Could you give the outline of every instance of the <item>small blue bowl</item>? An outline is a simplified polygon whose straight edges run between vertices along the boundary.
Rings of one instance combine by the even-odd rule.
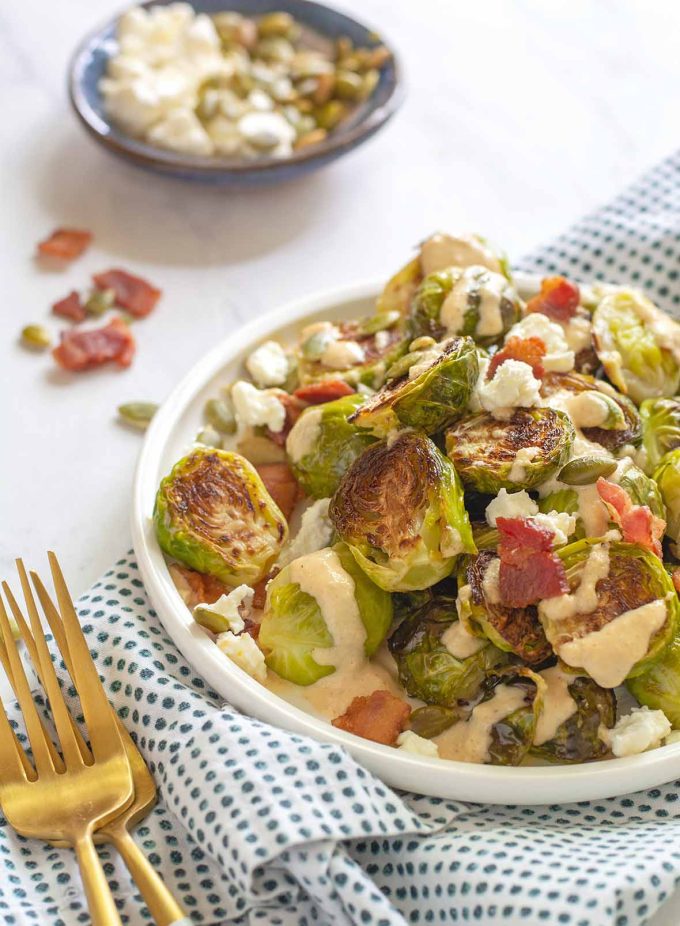
[[[139,167],[176,178],[232,187],[258,186],[291,179],[320,168],[355,148],[373,136],[395,113],[402,101],[402,86],[399,65],[393,50],[391,60],[381,71],[379,82],[370,98],[320,144],[298,151],[285,158],[264,157],[256,159],[189,156],[155,147],[128,135],[107,120],[97,84],[105,72],[108,59],[116,52],[117,16],[105,25],[86,37],[74,54],[69,70],[69,94],[71,103],[81,123],[92,137],[111,153]],[[192,5],[197,12],[213,13],[228,10],[256,16],[275,10],[285,11],[307,26],[331,40],[343,36],[349,37],[356,46],[370,47],[384,42],[373,29],[330,7],[308,0],[193,0]],[[173,0],[147,0],[142,6],[166,5]]]

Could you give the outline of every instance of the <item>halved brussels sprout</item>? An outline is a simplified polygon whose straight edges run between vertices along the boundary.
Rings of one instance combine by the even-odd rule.
[[[612,480],[625,489],[634,504],[648,506],[654,515],[662,519],[666,520],[666,510],[665,499],[656,478],[651,478],[632,462],[624,468],[620,463],[617,475]]]
[[[575,703],[576,708],[573,714],[559,726],[555,734],[547,741],[532,745],[531,754],[545,759],[562,763],[584,762],[603,758],[608,752],[608,748],[599,735],[601,727],[611,728],[616,720],[616,699],[613,691],[599,686],[590,678],[583,676],[574,676],[567,684],[568,693]],[[547,710],[550,697],[550,684],[548,684],[544,705]],[[556,667],[548,672],[562,672]]]
[[[628,395],[638,404],[648,398],[675,395],[680,385],[680,366],[678,362],[680,339],[680,326],[638,291],[624,289],[607,293],[597,306],[593,315],[593,333],[596,350],[608,377],[615,386]]]
[[[471,337],[480,345],[489,345],[497,342],[521,317],[521,303],[514,289],[505,277],[482,266],[471,266],[464,269],[452,267],[432,273],[425,277],[414,296],[411,307],[414,334],[429,335],[438,340],[446,336],[463,335]]]
[[[453,709],[457,708],[458,702],[472,699],[476,696],[488,670],[501,665],[507,661],[507,656],[490,644],[485,645],[475,653],[463,659],[456,658],[442,641],[442,636],[457,620],[455,601],[434,598],[410,614],[389,637],[388,645],[397,665],[400,681],[410,696],[418,698],[430,705],[438,705]],[[450,723],[457,717],[453,713]]]
[[[680,615],[680,605],[671,579],[658,558],[651,552],[636,544],[618,542],[602,543],[592,539],[584,539],[557,550],[566,571],[571,594],[540,602],[538,612],[547,638],[562,661],[590,676],[603,687],[616,687],[626,679],[640,674],[658,658],[672,636]],[[609,628],[618,617],[626,621],[616,625],[616,632]],[[651,605],[646,614],[637,609]],[[588,665],[579,664],[580,659],[587,661]]]
[[[371,579],[387,591],[409,591],[427,588],[450,574],[459,554],[476,552],[463,499],[463,491],[453,466],[426,435],[413,431],[404,431],[393,440],[384,440],[367,448],[345,474],[330,504],[329,515],[341,538],[346,541],[358,563]]]
[[[645,466],[646,471],[650,476],[659,464],[663,456],[670,451],[680,447],[680,398],[658,398],[644,400],[640,406],[640,416],[642,421],[643,435],[643,447],[646,455]]]
[[[492,551],[483,551],[466,563],[459,573],[459,586],[470,586],[470,595],[460,599],[460,618],[472,633],[487,638],[500,650],[514,654],[530,665],[537,665],[554,655],[539,621],[536,605],[525,608],[509,608],[500,604],[498,593],[498,568],[500,561]]]
[[[680,728],[680,628],[677,628],[671,641],[652,664],[645,671],[626,681],[627,688],[640,703],[652,709],[659,709],[663,711],[675,729]]]
[[[389,279],[377,301],[376,308],[378,312],[397,311],[405,318],[408,314],[411,301],[423,277],[419,256],[407,263]]]
[[[401,426],[410,426],[431,434],[438,432],[457,417],[465,407],[477,380],[479,367],[477,350],[473,341],[466,337],[448,339],[435,347],[411,355],[412,363],[409,369],[390,379],[382,389],[363,404],[349,420],[359,426],[370,429],[376,434],[383,436]]]
[[[353,657],[359,659],[373,655],[385,638],[392,620],[392,605],[390,596],[372,583],[358,566],[344,544],[338,544],[292,561],[268,584],[266,605],[257,640],[265,655],[268,667],[283,678],[302,686],[307,686],[343,667],[333,660]],[[363,624],[366,638],[357,640],[355,624],[357,619]],[[358,652],[350,651],[357,646]]]
[[[335,491],[342,476],[354,461],[376,438],[366,431],[348,422],[348,417],[362,405],[364,397],[358,394],[353,394],[305,410],[293,427],[287,439],[288,458],[295,476],[306,494],[316,499],[330,497]]]
[[[642,435],[642,428],[639,414],[634,404],[625,396],[619,393],[606,383],[587,375],[572,372],[572,373],[549,373],[544,376],[541,393],[548,403],[565,411],[572,417],[575,426],[581,429],[586,439],[600,444],[608,450],[612,452],[626,445],[639,445]],[[603,409],[603,420],[599,426],[588,426],[588,409],[579,408],[579,395],[594,392]]]
[[[654,472],[653,481],[649,480],[652,485],[656,486],[663,500],[665,508],[663,515],[657,515],[666,518],[666,534],[677,543],[680,539],[680,448],[668,452],[663,458]]]
[[[565,413],[548,408],[517,408],[509,420],[498,420],[487,412],[457,421],[446,433],[446,451],[465,485],[483,493],[496,495],[502,487],[507,490],[530,489],[545,481],[567,461],[575,435],[573,426]],[[536,450],[531,458],[518,467],[515,462],[519,451],[530,448]]]
[[[286,519],[267,491],[255,468],[239,454],[205,448],[195,450],[175,464],[169,475],[162,480],[156,498],[153,516],[158,543],[166,553],[199,572],[214,576],[228,585],[254,584],[264,577],[288,538],[288,528]]]
[[[582,539],[585,535],[585,530],[580,515],[579,495],[575,489],[565,488],[551,492],[538,500],[538,506],[541,513],[547,514],[553,511],[560,513],[572,514],[576,516],[576,529],[573,536],[577,539]]]

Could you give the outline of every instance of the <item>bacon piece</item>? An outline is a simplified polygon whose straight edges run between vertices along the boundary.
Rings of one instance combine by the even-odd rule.
[[[52,312],[56,315],[68,319],[77,323],[84,320],[86,316],[86,311],[81,301],[79,293],[74,289],[70,294],[52,305]]]
[[[89,231],[76,229],[62,228],[57,228],[48,238],[37,245],[38,255],[57,258],[66,261],[70,261],[80,256],[91,243],[92,235]]]
[[[126,309],[135,317],[145,317],[153,310],[161,295],[161,290],[157,288],[142,278],[131,274],[121,269],[112,269],[105,272],[94,275],[92,279],[96,287],[101,290],[112,289],[115,294],[115,300],[118,305]]]
[[[533,297],[527,304],[527,312],[539,312],[558,322],[568,322],[577,312],[580,301],[580,292],[578,286],[572,283],[562,276],[543,278],[540,293]]]
[[[129,366],[135,353],[135,342],[132,332],[122,319],[114,318],[111,322],[99,329],[65,331],[61,333],[61,342],[52,352],[55,360],[62,368],[72,371],[82,371],[89,370],[108,362],[114,362],[123,367]]]
[[[319,382],[310,384],[300,387],[294,391],[293,395],[297,398],[311,405],[323,404],[355,393],[355,390],[348,384],[341,380],[324,380]]]
[[[286,414],[284,425],[281,431],[275,432],[268,428],[266,431],[267,437],[278,446],[284,447],[288,436],[293,426],[300,416],[306,405],[293,395],[282,392],[278,397],[279,401],[283,404]]]
[[[543,340],[537,337],[521,338],[513,336],[508,339],[503,348],[492,357],[486,375],[487,380],[491,380],[497,369],[507,360],[511,359],[523,362],[531,367],[534,377],[539,380],[543,377],[545,370],[541,362],[546,353],[546,346]]]
[[[266,576],[253,586],[254,594],[252,605],[254,609],[259,610],[264,609],[266,601],[266,588],[268,583],[277,575],[281,568],[274,566]]]
[[[170,574],[179,593],[186,605],[191,609],[200,603],[206,603],[210,604],[217,600],[222,594],[228,593],[229,589],[215,577],[198,572],[178,563],[174,563],[169,566]]]
[[[299,499],[299,486],[289,466],[285,463],[276,463],[257,464],[256,469],[269,493],[280,509],[286,519],[288,521]]]
[[[524,608],[541,600],[569,592],[569,588],[562,562],[552,549],[554,535],[552,531],[525,518],[497,518],[497,525],[500,535],[498,551],[501,561],[499,575],[499,590],[501,602],[505,607]]]
[[[663,555],[661,542],[666,528],[666,521],[655,516],[647,505],[634,505],[628,494],[623,488],[608,481],[604,477],[600,477],[597,482],[597,489],[600,496],[605,503],[613,519],[620,527],[624,542],[635,543],[649,550],[661,559]]]
[[[368,696],[354,698],[345,713],[331,721],[333,726],[362,737],[386,745],[393,745],[400,733],[404,730],[411,712],[409,704],[385,690],[376,690]]]

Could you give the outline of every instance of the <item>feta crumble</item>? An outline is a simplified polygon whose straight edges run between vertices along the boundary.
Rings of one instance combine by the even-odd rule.
[[[362,363],[365,359],[365,352],[362,346],[358,342],[351,340],[332,340],[327,345],[321,357],[321,363],[328,368],[336,370],[341,370],[346,369],[356,364]]]
[[[253,351],[247,359],[245,364],[248,371],[253,378],[259,388],[283,385],[289,373],[289,362],[288,357],[281,344],[272,340],[265,342]]]
[[[497,518],[527,518],[539,513],[538,506],[525,490],[508,494],[506,489],[502,488],[495,499],[490,502],[486,509],[486,520],[490,527],[495,528]]]
[[[217,635],[216,642],[218,648],[229,658],[248,674],[255,679],[261,682],[266,680],[267,670],[264,655],[251,635],[247,633],[235,634],[231,630]]]
[[[637,708],[633,708],[631,713],[620,718],[612,729],[603,729],[600,734],[603,742],[610,747],[614,755],[618,757],[636,755],[650,749],[661,745],[662,741],[671,734],[671,724],[662,710],[650,710],[647,706]]]
[[[562,546],[566,544],[569,538],[576,530],[576,519],[575,515],[553,510],[547,514],[541,513],[532,516],[531,520],[535,523],[552,531],[554,535],[553,542],[553,546]]]
[[[396,742],[398,748],[415,755],[430,757],[439,757],[439,752],[438,745],[434,742],[418,735],[409,729],[399,734]]]
[[[542,360],[542,365],[546,371],[567,372],[574,368],[575,353],[569,347],[564,331],[560,325],[552,321],[544,314],[537,312],[532,312],[527,315],[519,322],[512,326],[506,336],[506,340],[513,336],[524,339],[532,337],[540,338],[546,346],[546,353]]]
[[[279,432],[283,429],[285,422],[285,409],[279,398],[276,390],[260,390],[248,382],[238,381],[232,387],[231,394],[237,425],[238,433],[242,434],[252,427],[263,426],[267,427],[273,432]]]
[[[487,382],[485,378],[486,369],[481,370],[476,390],[481,407],[501,419],[510,419],[515,407],[533,407],[540,404],[540,381],[535,378],[531,366],[521,361],[510,359],[499,366],[491,380]]]
[[[229,630],[234,634],[241,634],[245,627],[241,612],[241,608],[249,612],[253,602],[254,593],[253,589],[246,585],[240,585],[227,594],[223,594],[214,603],[198,603],[193,610],[193,615],[198,620],[202,614],[216,615],[225,619],[229,626]]]
[[[330,498],[323,498],[315,501],[303,514],[298,532],[288,547],[284,549],[278,561],[279,565],[284,566],[298,558],[318,551],[330,546],[334,530],[328,514]]]

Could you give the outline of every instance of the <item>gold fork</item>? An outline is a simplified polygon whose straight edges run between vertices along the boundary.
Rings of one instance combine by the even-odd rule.
[[[76,850],[93,926],[118,926],[121,922],[92,838],[94,830],[110,821],[133,797],[133,785],[129,764],[118,729],[74,611],[64,609],[63,625],[74,672],[73,679],[79,694],[90,739],[93,762],[89,766],[84,762],[68,709],[62,695],[36,609],[29,588],[31,631],[46,694],[48,698],[60,749],[59,755],[41,722],[11,629],[4,605],[0,599],[0,634],[3,638],[17,699],[21,708],[33,758],[33,766],[29,769],[0,699],[0,800],[6,820],[23,836],[70,843]],[[68,594],[56,560],[51,559],[54,583]]]

